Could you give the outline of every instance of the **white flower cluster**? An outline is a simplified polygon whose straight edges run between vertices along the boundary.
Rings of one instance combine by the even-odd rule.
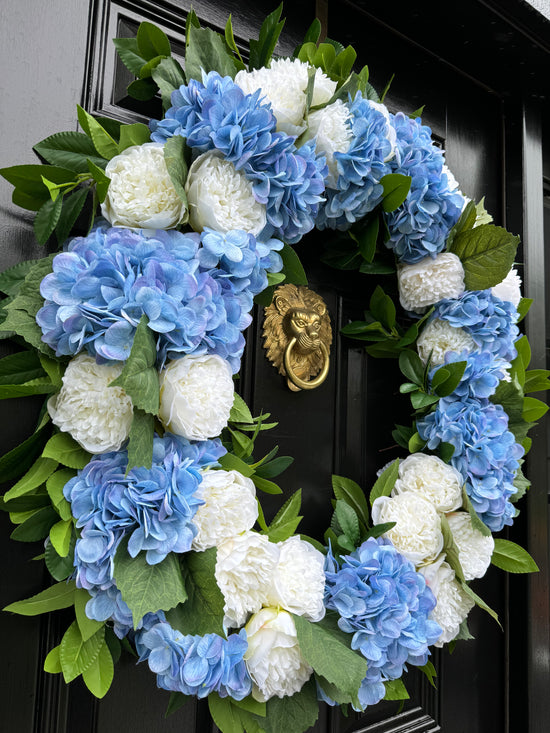
[[[462,328],[452,326],[448,321],[436,318],[428,323],[417,340],[417,351],[422,361],[426,364],[430,358],[432,366],[437,366],[445,363],[445,353],[452,351],[460,354],[463,350],[472,351],[475,349],[475,343],[472,337]]]
[[[414,264],[403,264],[398,267],[398,282],[400,302],[404,310],[422,313],[430,306],[445,298],[458,298],[464,291],[464,271],[461,260],[454,254],[447,252],[439,253],[435,258],[427,257]]]
[[[349,122],[350,118],[349,108],[340,99],[322,109],[311,112],[308,117],[308,129],[303,138],[308,139],[316,138],[316,151],[325,155],[329,172],[325,181],[327,188],[336,188],[338,177],[337,163],[334,157],[334,153],[347,151],[353,137]]]
[[[464,511],[457,511],[462,505],[462,477],[458,471],[435,456],[418,453],[409,456],[399,464],[398,477],[389,497],[378,497],[372,505],[372,519],[375,524],[395,522],[395,526],[385,533],[399,552],[413,562],[419,571],[423,573],[438,602],[431,616],[444,629],[437,646],[452,640],[459,633],[459,628],[474,604],[455,577],[455,572],[445,560],[444,541],[441,524],[441,515],[446,515],[454,541],[459,551],[459,561],[466,580],[483,577],[489,566],[494,546],[493,536],[485,536],[472,526],[469,514]]]

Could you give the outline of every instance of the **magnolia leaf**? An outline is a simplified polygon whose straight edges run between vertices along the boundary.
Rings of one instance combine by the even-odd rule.
[[[72,515],[70,503],[66,499],[63,493],[63,489],[67,482],[75,476],[75,470],[67,468],[63,468],[55,472],[47,479],[46,484],[47,491],[50,498],[51,502],[62,519],[70,519]]]
[[[76,535],[72,531],[70,539],[69,552],[63,557],[58,554],[51,541],[47,541],[45,546],[44,557],[45,563],[48,570],[52,576],[56,581],[66,580],[74,571],[74,551],[76,540]]]
[[[24,476],[7,492],[4,495],[4,500],[7,501],[31,492],[44,483],[57,467],[58,463],[50,458],[39,457]]]
[[[20,444],[0,458],[0,471],[3,481],[9,481],[19,476],[31,466],[40,453],[45,442],[47,433],[45,424],[40,429]]]
[[[384,470],[375,483],[370,493],[370,500],[371,506],[378,497],[390,495],[398,476],[399,463],[399,459],[396,459]]]
[[[481,290],[493,287],[504,279],[513,265],[520,238],[511,234],[501,227],[486,224],[459,233],[455,237],[449,250],[459,257],[464,268],[465,276],[465,287],[469,290]]]
[[[204,552],[196,553],[187,553],[182,556],[182,569],[187,597],[186,602],[179,605],[167,613],[167,618],[172,625],[184,634],[201,635],[216,633],[223,636],[224,598],[215,580],[216,549],[212,548]]]
[[[315,681],[311,678],[300,691],[291,696],[279,697],[273,697],[267,702],[266,711],[266,717],[261,719],[260,728],[255,733],[304,733],[314,725],[318,717],[319,711],[319,704],[317,698]]]
[[[42,456],[46,458],[50,458],[66,467],[74,469],[82,469],[88,464],[92,456],[86,451],[67,433],[60,432],[52,436],[45,446],[43,451]]]
[[[513,542],[496,537],[494,549],[491,560],[492,564],[507,572],[514,573],[523,573],[538,572],[539,568],[531,556],[525,549]]]
[[[114,663],[105,638],[96,657],[90,665],[82,673],[83,680],[87,687],[94,696],[101,699],[106,694],[110,687],[114,676]]]
[[[208,695],[208,707],[213,720],[217,727],[224,733],[244,733],[244,729],[241,722],[239,711],[234,705],[230,697],[226,697],[222,698],[214,692]]]
[[[58,555],[62,558],[69,556],[73,526],[72,520],[60,520],[51,526],[49,534],[50,541]]]
[[[61,673],[62,669],[60,659],[60,646],[58,645],[51,650],[46,657],[43,667],[44,671],[55,674],[56,673]]]
[[[46,538],[51,528],[59,518],[54,509],[50,505],[36,511],[13,531],[10,536],[14,540],[25,542],[34,542],[42,540]]]
[[[382,205],[383,209],[387,213],[391,212],[398,208],[405,200],[410,190],[412,178],[409,176],[394,173],[383,176],[380,181],[384,190]]]
[[[74,601],[75,613],[78,626],[83,640],[85,641],[90,638],[104,625],[104,621],[97,621],[89,618],[86,614],[86,605],[91,599],[91,597],[87,590],[83,588],[77,588],[75,592]]]
[[[308,284],[307,276],[298,256],[294,249],[287,244],[285,244],[279,253],[283,261],[283,265],[282,272],[284,272],[287,283],[307,286]]]
[[[159,386],[158,373],[155,367],[156,355],[156,347],[153,332],[149,329],[147,316],[143,315],[135,332],[133,343],[130,354],[119,377],[112,381],[109,386],[117,386],[122,387],[132,400],[134,406],[149,413],[156,415],[159,409]]]
[[[349,478],[333,475],[332,478],[332,486],[336,499],[345,501],[355,512],[362,523],[367,527],[369,520],[369,513],[367,500],[363,491],[357,483]]]
[[[77,677],[83,672],[90,667],[99,654],[100,649],[104,642],[104,625],[91,637],[85,641],[82,638],[77,622],[75,620],[68,628],[63,637],[60,646],[60,660],[64,679],[67,684]]]
[[[67,582],[60,582],[27,599],[15,602],[8,605],[3,610],[27,616],[32,616],[41,614],[70,607],[74,602],[74,596],[76,588],[75,581],[72,580]]]
[[[163,561],[154,565],[147,563],[145,552],[141,552],[133,559],[127,551],[128,539],[124,537],[116,551],[114,566],[114,578],[124,600],[131,610],[135,629],[146,613],[161,610],[167,611],[179,603],[183,603],[187,597],[182,576],[177,557],[174,553],[169,553]]]
[[[315,671],[350,697],[355,698],[366,673],[366,660],[350,648],[351,636],[333,628],[328,628],[328,622],[313,623],[301,616],[293,615],[300,649],[305,659]]]

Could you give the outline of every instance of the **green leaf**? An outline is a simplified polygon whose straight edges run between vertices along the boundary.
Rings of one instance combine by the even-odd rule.
[[[260,721],[260,728],[255,733],[303,733],[316,723],[319,712],[319,704],[317,700],[315,681],[311,679],[302,687],[301,691],[283,698],[273,697],[268,701],[266,709],[266,717]]]
[[[21,285],[29,271],[36,265],[37,260],[26,261],[21,262],[5,270],[0,275],[0,291],[10,296],[14,296],[18,294]]]
[[[232,422],[253,423],[254,420],[249,408],[243,398],[235,392],[234,399],[230,414],[229,421]]]
[[[83,469],[89,462],[92,456],[86,451],[67,433],[60,432],[52,436],[46,444],[42,453],[43,457],[52,459],[69,468],[76,469]]]
[[[91,600],[91,597],[87,590],[80,588],[76,588],[74,599],[74,604],[77,624],[83,641],[85,641],[92,637],[104,624],[104,622],[91,619],[86,615],[85,609],[87,602]]]
[[[301,616],[293,615],[300,649],[305,659],[315,671],[337,687],[343,692],[354,699],[366,674],[366,660],[350,649],[351,637],[337,629],[329,628],[328,622],[313,623]]]
[[[9,481],[19,476],[30,467],[41,451],[45,440],[46,430],[44,425],[43,427],[13,449],[0,458],[0,471],[3,481]]]
[[[267,535],[272,542],[276,542],[283,541],[294,534],[297,527],[302,518],[299,514],[301,505],[301,489],[298,489],[284,504],[273,519],[268,528]]]
[[[432,662],[429,659],[426,664],[418,667],[418,668],[426,677],[433,688],[437,689],[435,682],[435,678],[437,677],[437,673],[435,668]]]
[[[45,245],[58,223],[61,212],[63,199],[59,197],[54,201],[50,199],[43,204],[36,215],[34,222],[34,230],[36,238],[39,244]]]
[[[543,369],[538,369],[534,370],[530,370],[525,373],[525,381],[523,385],[523,390],[525,394],[533,392],[544,391],[550,389],[550,371]]]
[[[164,717],[167,718],[175,712],[182,707],[189,701],[190,697],[180,692],[171,692],[168,705],[165,713]]]
[[[445,514],[440,515],[442,533],[444,542],[444,549],[446,557],[446,560],[455,573],[457,580],[461,582],[465,582],[464,574],[459,557],[459,550],[454,539],[448,520]]]
[[[28,519],[21,524],[11,533],[10,537],[16,541],[29,542],[34,542],[42,540],[47,537],[51,527],[58,519],[58,515],[52,507],[46,506],[32,514]]]
[[[103,203],[107,195],[110,182],[110,179],[100,167],[95,165],[91,160],[87,160],[89,171],[95,182],[97,195],[100,203]]]
[[[370,300],[370,308],[372,315],[376,320],[381,322],[387,329],[392,329],[396,321],[396,311],[395,306],[392,300],[384,291],[380,286],[377,285]]]
[[[73,527],[73,522],[70,520],[60,520],[51,526],[49,534],[50,542],[59,556],[63,558],[69,556]]]
[[[127,549],[128,543],[127,539],[123,537],[116,552],[114,564],[114,577],[123,599],[131,610],[135,629],[146,613],[161,610],[166,611],[185,601],[187,597],[177,557],[174,553],[169,553],[162,562],[152,565],[146,562],[146,552],[140,552],[135,558],[131,557]]]
[[[114,675],[114,663],[108,645],[104,639],[97,656],[89,666],[82,673],[83,680],[87,687],[94,696],[101,699],[105,696],[111,685]]]
[[[55,674],[56,673],[61,673],[62,669],[59,655],[60,647],[59,645],[50,650],[50,651],[46,657],[43,667],[44,671]]]
[[[99,654],[100,649],[104,642],[104,625],[92,637],[85,641],[82,638],[76,620],[68,628],[63,637],[60,646],[60,660],[64,679],[67,684],[77,677],[92,665]]]
[[[232,699],[232,704],[241,709],[261,717],[266,717],[266,703],[255,700],[252,696],[248,696],[242,700],[236,700]]]
[[[360,543],[360,536],[359,521],[356,513],[352,507],[343,500],[337,500],[336,503],[335,511],[338,522],[344,534],[353,547],[357,547]]]
[[[139,101],[147,101],[151,99],[156,95],[157,90],[157,86],[152,78],[146,78],[142,79],[138,79],[130,83],[127,88],[128,95]]]
[[[457,222],[449,233],[446,242],[446,248],[448,251],[452,251],[452,246],[454,239],[459,233],[472,229],[476,221],[476,206],[474,201],[469,201],[463,210]]]
[[[460,361],[447,364],[443,367],[438,368],[431,379],[431,387],[438,397],[445,397],[453,393],[458,386],[461,380],[467,365],[467,361]]]
[[[424,387],[424,375],[425,367],[417,352],[408,349],[402,351],[399,356],[399,366],[401,371],[409,381],[421,387]]]
[[[519,316],[517,323],[521,322],[525,317],[529,311],[535,299],[527,298],[521,298],[519,303],[517,307],[517,311]]]
[[[140,123],[135,123],[131,124],[123,124],[120,128],[120,138],[118,146],[119,153],[132,146],[144,144],[150,142],[150,131],[146,124]]]
[[[507,572],[514,573],[525,573],[538,572],[539,568],[531,556],[525,549],[513,542],[496,537],[494,549],[491,560],[492,564]]]
[[[3,610],[27,616],[32,616],[57,610],[67,608],[73,605],[76,586],[74,581],[59,582],[33,596],[26,599],[9,604]]]
[[[217,585],[215,577],[216,553],[216,548],[212,548],[203,552],[191,552],[182,556],[182,568],[188,600],[167,613],[167,620],[184,634],[201,635],[215,633],[224,636],[223,624],[224,610],[224,598]]]
[[[298,256],[293,248],[286,243],[283,248],[279,253],[283,261],[283,266],[282,270],[286,277],[286,282],[291,284],[308,286],[307,276]]]
[[[142,57],[139,51],[136,38],[118,38],[116,39],[112,39],[118,54],[125,66],[136,76],[138,76],[140,70],[146,61],[146,59]]]
[[[143,467],[150,469],[152,465],[153,451],[154,425],[154,416],[135,407],[129,436],[127,473],[132,467]]]
[[[185,74],[180,64],[174,58],[170,57],[162,60],[152,72],[152,78],[159,88],[161,93],[164,108],[167,109],[171,106],[171,95],[174,90],[179,89],[180,86],[185,84]]]
[[[538,399],[530,397],[525,397],[523,401],[523,406],[522,419],[526,422],[537,422],[548,410],[548,405]]]
[[[78,121],[84,131],[92,141],[96,150],[99,155],[107,160],[109,160],[118,154],[118,144],[97,120],[77,104]]]
[[[227,453],[220,458],[219,461],[221,468],[227,471],[235,470],[245,476],[251,478],[254,474],[254,469],[248,464],[241,459],[231,453]]]
[[[0,169],[0,174],[20,192],[28,196],[44,202],[50,199],[50,194],[47,187],[44,185],[43,178],[53,183],[58,184],[68,183],[74,181],[75,177],[74,171],[69,169],[57,166],[38,164],[24,164]]]
[[[238,70],[246,70],[246,66],[243,61],[242,57],[238,48],[236,44],[233,31],[231,14],[230,14],[226,23],[224,31],[224,35],[225,41],[228,47],[233,53],[236,57],[235,62]]]
[[[74,550],[76,539],[75,533],[73,532],[70,539],[70,545],[68,553],[65,557],[60,556],[56,551],[52,543],[47,541],[44,554],[45,563],[48,570],[52,576],[56,581],[66,580],[74,571]]]
[[[356,240],[361,254],[367,263],[372,263],[376,250],[376,246],[380,228],[380,221],[377,215],[369,220],[359,234],[355,237],[351,230],[349,235]]]
[[[185,184],[187,177],[188,170],[185,158],[185,140],[179,135],[174,135],[168,139],[164,146],[164,158],[170,178],[179,197],[187,209],[187,197],[185,189]],[[185,216],[181,223],[184,224],[188,222],[188,210]]]
[[[200,28],[190,25],[188,33],[185,63],[185,73],[188,81],[192,79],[202,80],[202,72],[216,71],[222,76],[235,77],[237,71],[235,62],[226,45],[223,37],[218,33],[208,28]]]
[[[469,290],[482,290],[495,286],[505,278],[513,265],[520,238],[511,234],[501,227],[485,224],[463,232],[455,236],[450,251],[459,257],[463,265],[465,273],[465,287]]]
[[[381,473],[371,490],[369,499],[371,506],[378,497],[390,495],[393,488],[398,477],[399,463],[399,459],[396,459]]]
[[[269,461],[261,464],[256,470],[256,474],[262,478],[271,479],[281,474],[294,462],[294,458],[289,456],[281,456]]]
[[[386,174],[380,181],[384,189],[384,193],[382,203],[383,210],[387,213],[391,212],[398,208],[405,200],[410,190],[411,180],[410,176],[406,176],[399,174]]]
[[[33,146],[33,150],[51,164],[65,168],[77,174],[88,173],[87,159],[91,159],[97,166],[104,167],[106,162],[104,158],[97,155],[94,145],[88,136],[83,133],[74,131],[57,132]]]
[[[280,21],[282,10],[282,2],[264,21],[261,27],[258,40],[251,39],[249,45],[250,50],[249,65],[250,70],[257,69],[268,66],[280,34],[284,25],[284,20]]]
[[[119,377],[110,383],[110,387],[117,386],[122,387],[132,400],[134,406],[149,413],[156,415],[159,409],[159,383],[157,371],[155,367],[156,355],[156,347],[153,332],[149,329],[147,316],[143,315],[136,330],[130,354]]]
[[[243,733],[244,730],[241,724],[239,712],[233,704],[231,698],[227,697],[221,699],[217,693],[210,693],[208,696],[208,704],[210,713],[217,727],[224,733]]]
[[[69,236],[86,202],[90,188],[81,188],[68,195],[63,198],[61,213],[55,229],[56,236],[59,244],[62,245]]]
[[[513,484],[516,489],[516,491],[513,496],[510,497],[510,502],[515,503],[524,496],[530,487],[531,483],[525,476],[522,471],[521,466],[516,473]]]
[[[171,49],[169,40],[165,33],[159,28],[150,22],[144,21],[139,24],[136,39],[138,52],[145,60],[149,60],[159,56],[171,56]]]
[[[472,590],[470,586],[465,583],[460,583],[461,587],[466,594],[474,601],[477,606],[484,610],[501,626],[497,613],[492,609]]]
[[[463,506],[469,513],[473,528],[480,532],[484,536],[491,536],[491,531],[480,518],[474,508],[466,491],[465,484],[462,489],[462,498]]]
[[[63,468],[52,474],[46,481],[46,488],[52,504],[62,519],[66,520],[71,518],[71,507],[69,503],[65,498],[63,493],[63,489],[67,482],[76,475],[75,470],[67,468]]]
[[[388,680],[384,682],[386,690],[383,700],[405,700],[410,698],[410,696],[406,689],[405,685],[401,679],[396,679],[394,680]]]
[[[9,491],[4,494],[5,501],[24,495],[32,491],[44,483],[50,475],[54,472],[57,467],[57,462],[51,459],[39,457],[27,472]]]
[[[257,489],[261,490],[265,493],[274,495],[282,493],[282,489],[275,483],[256,475],[252,475],[251,477]]]
[[[355,512],[362,523],[368,526],[369,516],[368,504],[364,493],[360,486],[353,480],[333,474],[332,479],[332,486],[336,499],[345,501]]]

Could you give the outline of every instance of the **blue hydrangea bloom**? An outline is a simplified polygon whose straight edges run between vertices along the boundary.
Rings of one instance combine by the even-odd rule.
[[[181,135],[196,154],[216,149],[251,181],[255,199],[266,206],[267,226],[258,238],[263,241],[275,236],[293,245],[313,228],[320,204],[323,200],[324,182],[327,170],[324,156],[316,156],[313,145],[306,144],[297,150],[294,144],[294,138],[276,130],[276,120],[272,113],[270,104],[260,102],[261,90],[246,95],[229,77],[223,77],[213,71],[203,76],[203,83],[191,79],[188,86],[183,85],[171,95],[172,106],[161,121],[151,121],[152,139],[160,143],[174,135]]]
[[[487,399],[450,396],[439,400],[436,410],[416,422],[421,439],[426,440],[428,449],[435,450],[442,441],[454,446],[454,454],[450,462],[463,476],[467,492],[474,508],[484,523],[494,532],[499,531],[506,525],[511,525],[516,512],[509,499],[516,491],[513,482],[524,451],[521,445],[516,443],[514,435],[508,430],[508,416],[502,406],[493,404]]]
[[[207,697],[211,692],[215,692],[221,697],[229,696],[237,700],[241,700],[251,693],[252,685],[243,657],[248,647],[244,628],[237,634],[231,634],[226,640],[216,634],[201,636],[184,635],[166,623],[158,623],[146,631],[137,633],[135,638],[136,646],[141,661],[147,660],[151,671],[157,674],[157,683],[160,688],[202,698]]]
[[[437,304],[431,319],[437,318],[448,321],[451,326],[463,328],[473,339],[479,349],[491,353],[495,359],[498,359],[501,367],[515,358],[517,354],[514,344],[520,335],[516,323],[518,319],[518,312],[510,301],[504,301],[492,294],[491,289],[480,291],[466,291],[457,299],[443,299]]]
[[[192,443],[180,437],[167,434],[162,438],[154,437],[152,468],[133,467],[126,476],[127,451],[110,452],[96,456],[64,486],[64,496],[71,504],[71,509],[81,533],[75,548],[75,563],[78,584],[88,589],[96,587],[105,591],[112,586],[114,554],[123,535],[129,535],[128,551],[132,557],[145,550],[148,564],[160,563],[169,552],[188,552],[197,530],[192,521],[199,505],[203,503],[195,494],[201,479],[200,468],[214,464],[225,451],[219,439]]]
[[[444,153],[432,143],[430,127],[422,125],[420,119],[413,120],[401,112],[391,118],[397,134],[397,151],[395,159],[391,161],[392,172],[410,176],[412,180],[410,190],[406,200],[397,210],[388,214],[388,225],[392,236],[385,245],[394,250],[399,260],[411,264],[419,261],[428,255],[434,257],[443,250],[448,234],[459,218],[465,201],[463,195],[453,189],[444,168]]]
[[[505,377],[509,363],[494,357],[490,352],[466,351],[459,353],[451,351],[445,354],[445,365],[460,361],[466,361],[466,368],[459,384],[452,393],[454,397],[462,397],[487,398],[494,394],[500,381]],[[430,381],[440,365],[430,371],[429,377]]]
[[[320,207],[316,225],[319,229],[329,228],[346,231],[354,222],[359,220],[378,205],[382,199],[383,188],[379,180],[392,171],[386,160],[391,152],[391,144],[387,136],[388,124],[384,115],[358,92],[354,100],[349,99],[350,127],[353,136],[347,151],[334,153],[334,158],[337,163],[338,174],[337,187],[326,189],[326,203]]]
[[[201,239],[199,234],[159,230],[152,236],[136,231],[100,224],[88,236],[72,239],[66,251],[53,259],[53,271],[42,280],[41,291],[46,303],[37,313],[37,322],[43,333],[43,339],[59,355],[74,355],[84,348],[99,361],[123,361],[128,358],[136,328],[143,314],[148,315],[148,325],[157,338],[158,364],[185,354],[216,353],[229,361],[234,372],[238,370],[244,345],[243,331],[251,322],[252,294],[243,278],[228,271],[200,266]],[[272,265],[271,248],[278,244],[255,247],[256,265],[249,283],[258,288],[264,281],[263,264]]]
[[[400,678],[407,664],[422,666],[428,661],[429,645],[436,643],[442,632],[440,626],[428,618],[436,603],[435,598],[422,575],[416,572],[413,564],[398,553],[390,541],[384,538],[369,538],[353,553],[344,557],[340,566],[329,550],[325,566],[325,607],[339,613],[338,625],[344,631],[353,635],[351,644],[352,648],[360,651],[367,661],[367,673],[358,694],[362,709],[379,701],[385,694],[384,680]]]
[[[119,639],[123,638],[134,629],[132,613],[115,584],[113,583],[108,589],[104,590],[93,588],[89,590],[91,598],[86,605],[85,611],[88,618],[102,622],[109,620],[113,623],[113,630]],[[135,630],[146,629],[157,623],[166,621],[163,610],[156,613],[147,613],[138,623]]]

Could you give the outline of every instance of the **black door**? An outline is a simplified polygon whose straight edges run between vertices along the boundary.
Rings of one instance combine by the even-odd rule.
[[[242,392],[255,413],[268,410],[280,424],[264,438],[266,447],[279,443],[281,454],[295,456],[295,463],[280,479],[286,494],[302,487],[306,520],[300,530],[319,538],[330,521],[331,473],[349,476],[368,489],[377,471],[392,455],[391,428],[408,409],[398,396],[383,394],[387,383],[399,384],[387,374],[395,365],[367,358],[361,348],[338,335],[339,327],[360,315],[373,285],[366,276],[343,274],[323,266],[318,255],[326,236],[316,235],[297,246],[312,288],[326,299],[335,334],[330,375],[321,389],[291,393],[264,355],[261,335],[263,315],[259,308],[248,334],[242,374]],[[129,122],[143,119],[124,91],[129,80],[123,67],[116,62],[112,38],[133,33],[142,19],[152,20],[181,45],[187,2],[116,0],[52,0],[43,8],[28,0],[5,0],[4,26],[7,78],[4,106],[2,166],[33,161],[30,145],[58,130],[76,128],[76,101],[89,111]],[[368,3],[329,2],[316,4],[327,22],[330,36],[357,48],[360,64],[369,64],[372,84],[381,90],[394,72],[396,76],[386,100],[390,110],[411,112],[426,104],[423,119],[446,152],[447,162],[466,195],[478,200],[482,195],[497,224],[521,223],[521,202],[506,197],[516,172],[510,150],[522,145],[518,109],[509,99],[456,62],[446,64],[441,48],[434,54],[428,41],[421,44]],[[482,733],[509,731],[510,709],[513,720],[522,720],[528,705],[516,664],[527,674],[528,657],[514,656],[514,648],[529,643],[523,632],[530,614],[529,597],[523,585],[509,585],[502,573],[492,568],[477,589],[503,620],[504,631],[477,608],[470,615],[470,628],[475,640],[459,643],[451,657],[446,650],[434,656],[439,675],[437,691],[412,672],[406,681],[412,696],[401,711],[395,703],[384,703],[348,719],[324,705],[315,732],[430,731]],[[127,654],[118,664],[112,688],[101,702],[95,701],[77,679],[67,689],[60,679],[41,672],[42,660],[66,627],[63,613],[52,619],[28,619],[5,614],[2,618],[3,660],[8,672],[2,685],[4,729],[23,733],[144,731],[204,733],[214,730],[205,705],[190,703],[167,719],[162,719],[169,694],[157,690],[152,673]],[[2,515],[3,605],[36,592],[46,583],[41,564],[30,561],[42,548],[7,541],[10,524]],[[193,2],[201,21],[221,30],[230,11],[238,40],[253,37],[272,3]],[[33,243],[31,225],[18,208],[5,204],[0,239],[2,269],[19,260],[41,256]],[[6,402],[2,453],[21,441],[35,416],[32,406]],[[289,52],[302,36],[314,14],[314,3],[287,4],[287,24],[278,53]],[[535,712],[529,731],[538,731]],[[2,187],[3,201],[9,198],[8,186]],[[274,511],[277,504],[266,502],[267,511]],[[512,695],[510,679],[519,681]],[[529,730],[521,725],[510,730]]]

